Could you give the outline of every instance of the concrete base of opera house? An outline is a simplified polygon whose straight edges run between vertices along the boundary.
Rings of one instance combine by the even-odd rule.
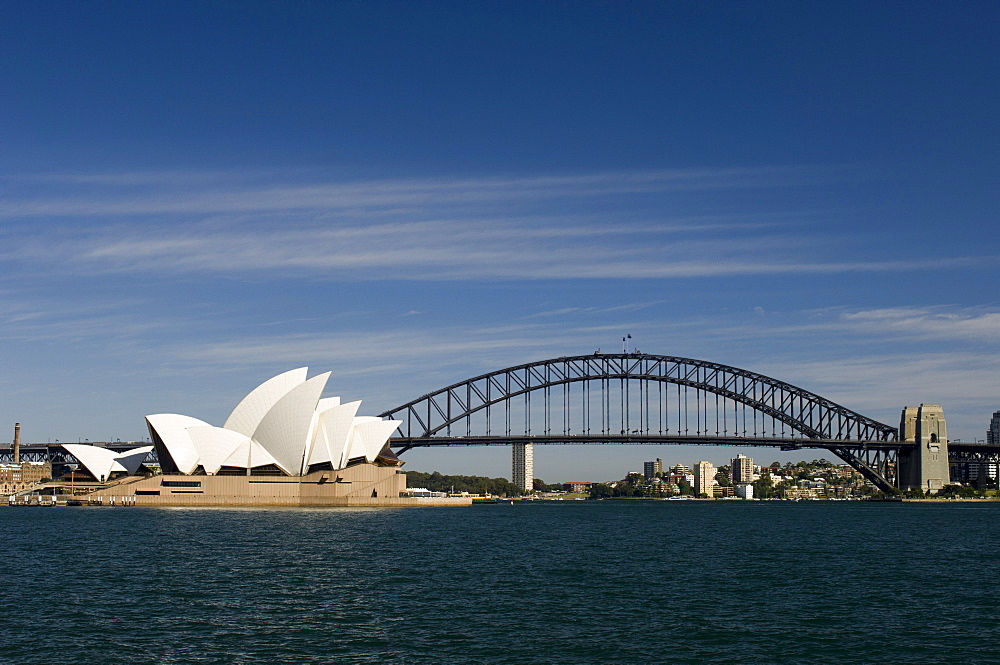
[[[301,477],[279,476],[207,475],[159,475],[148,477],[129,477],[85,496],[87,501],[104,505],[171,506],[336,506],[348,507],[379,506],[388,507],[442,505],[471,505],[471,497],[428,498],[399,496],[406,487],[406,475],[395,466],[384,466],[373,464],[359,464],[335,471],[317,471]]]

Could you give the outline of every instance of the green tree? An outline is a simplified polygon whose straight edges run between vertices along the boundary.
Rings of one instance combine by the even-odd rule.
[[[457,492],[467,492],[475,494],[491,494],[501,496],[519,496],[523,493],[520,488],[505,478],[492,478],[477,476],[443,475],[436,471],[429,474],[415,471],[408,471],[406,474],[408,487],[424,487],[432,491]]]
[[[596,483],[591,486],[589,498],[592,499],[599,499],[610,498],[614,496],[613,489],[608,484],[602,483]]]
[[[718,468],[715,478],[719,486],[726,487],[732,486],[732,474],[730,465],[724,465]]]
[[[625,479],[618,481],[612,489],[615,497],[632,497],[637,495],[637,493],[641,493],[636,484],[643,477],[639,474],[629,474]]]
[[[765,473],[757,480],[752,483],[755,498],[766,499],[773,498],[775,494],[774,484],[770,474]]]
[[[973,498],[979,495],[973,487],[954,485],[946,485],[942,493],[949,496],[964,498]]]
[[[533,481],[534,490],[544,492],[551,492],[562,491],[563,487],[562,484],[549,484],[540,479],[536,478]]]

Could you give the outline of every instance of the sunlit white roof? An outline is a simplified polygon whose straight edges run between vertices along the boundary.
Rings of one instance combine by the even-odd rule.
[[[355,401],[327,409],[318,415],[317,422],[314,433],[314,439],[309,460],[309,464],[331,463],[334,468],[342,468],[346,463],[347,446],[353,420],[360,406],[361,401]]]
[[[145,417],[152,436],[157,437],[162,441],[179,472],[183,474],[193,473],[197,468],[200,456],[196,447],[187,431],[189,427],[210,426],[208,423],[192,417],[176,414],[156,414]]]
[[[249,469],[271,465],[277,465],[276,461],[266,449],[258,443],[244,436],[243,439],[222,463],[222,466]]]
[[[135,474],[139,468],[153,449],[153,446],[149,445],[131,449],[118,454],[115,459],[116,464],[121,466],[130,475]]]
[[[189,427],[187,431],[199,454],[199,461],[205,472],[210,475],[217,473],[226,460],[230,457],[235,449],[245,442],[249,443],[250,439],[241,433],[223,428],[208,426]]]
[[[389,438],[402,422],[400,421],[375,419],[363,420],[354,424],[352,429],[349,459],[362,456],[369,462],[374,462]]]
[[[200,420],[175,414],[157,414],[146,418],[159,454],[168,455],[180,473],[191,474],[200,468],[207,474],[214,475],[224,467],[243,469],[274,465],[289,475],[303,475],[311,465],[328,464],[335,469],[344,468],[349,460],[361,458],[373,463],[399,423],[372,417],[357,416],[360,401],[342,404],[339,397],[322,397],[330,372],[307,379],[307,368],[298,368],[274,377],[257,387],[239,403],[222,427],[214,427]]]
[[[154,446],[143,446],[120,452],[101,447],[85,444],[62,444],[62,447],[77,459],[93,477],[101,481],[107,480],[113,472],[120,471],[133,475],[152,450]]]
[[[223,428],[239,432],[247,436],[252,436],[262,420],[278,401],[294,388],[306,380],[308,368],[302,367],[284,373],[274,377],[263,383],[252,391],[240,402],[227,419]]]
[[[251,438],[264,446],[275,459],[279,467],[290,475],[301,475],[305,461],[306,446],[309,438],[313,415],[330,374],[328,372],[317,376],[295,387],[275,403],[261,421]]]

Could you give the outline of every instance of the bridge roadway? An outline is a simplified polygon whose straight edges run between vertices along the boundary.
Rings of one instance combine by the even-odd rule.
[[[550,434],[534,435],[452,436],[400,437],[390,439],[390,447],[400,453],[414,448],[446,446],[470,446],[509,445],[517,443],[528,443],[542,445],[578,445],[582,444],[615,445],[701,445],[775,447],[787,450],[810,448],[861,450],[888,450],[897,451],[915,445],[891,441],[856,441],[844,440],[770,437],[663,435],[634,434],[630,435],[584,434],[558,435]]]
[[[537,435],[518,435],[395,437],[389,440],[390,447],[400,453],[418,447],[510,445],[516,443],[528,443],[542,445],[693,445],[775,447],[785,450],[796,450],[806,448],[895,451],[912,449],[917,444],[897,441],[864,441],[789,437],[697,436],[655,435],[636,434],[630,435],[609,435],[605,434],[589,435],[574,434],[566,435],[541,434]],[[949,452],[1000,455],[1000,444],[989,444],[978,442],[948,441]]]
[[[790,450],[805,448],[825,448],[832,446],[848,448],[897,450],[912,447],[916,444],[893,441],[860,441],[824,439],[727,436],[628,435],[609,435],[605,434],[589,435],[545,435],[523,435],[395,437],[390,440],[391,448],[406,450],[417,447],[469,445],[510,445],[514,443],[532,443],[543,445],[607,444],[616,445],[704,445],[778,447]],[[965,442],[952,440],[948,442],[950,451],[970,453],[1000,453],[1000,444],[988,444],[981,442]],[[43,455],[66,454],[59,443],[29,443],[21,445],[21,458]],[[94,442],[90,444],[119,452],[123,452],[142,445],[151,445],[147,442],[117,442],[113,443]],[[6,460],[13,454],[11,443],[0,443],[0,460]]]

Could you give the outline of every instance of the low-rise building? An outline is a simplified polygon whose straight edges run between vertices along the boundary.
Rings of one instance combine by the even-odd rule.
[[[449,496],[447,492],[439,491],[432,491],[426,488],[413,487],[415,488],[407,488],[399,493],[402,496],[427,498],[436,497],[440,498]]]
[[[18,464],[6,464],[0,465],[0,495],[8,496],[31,488],[43,482],[51,479],[52,471],[51,462],[25,462]]]
[[[801,488],[795,487],[797,488],[789,488],[784,490],[784,499],[815,499],[820,498],[816,490],[815,489]]]
[[[48,462],[22,462],[21,467],[21,478],[24,483],[39,483],[52,479],[52,463]]]
[[[672,482],[669,478],[657,477],[653,477],[643,485],[643,495],[655,497],[662,496],[674,496],[680,494],[680,489],[676,482]]]
[[[0,483],[8,483],[21,482],[21,466],[18,464],[2,464],[0,467]]]
[[[724,486],[716,484],[712,487],[712,491],[709,495],[710,497],[719,498],[725,498],[734,496],[734,488],[731,486]]]

